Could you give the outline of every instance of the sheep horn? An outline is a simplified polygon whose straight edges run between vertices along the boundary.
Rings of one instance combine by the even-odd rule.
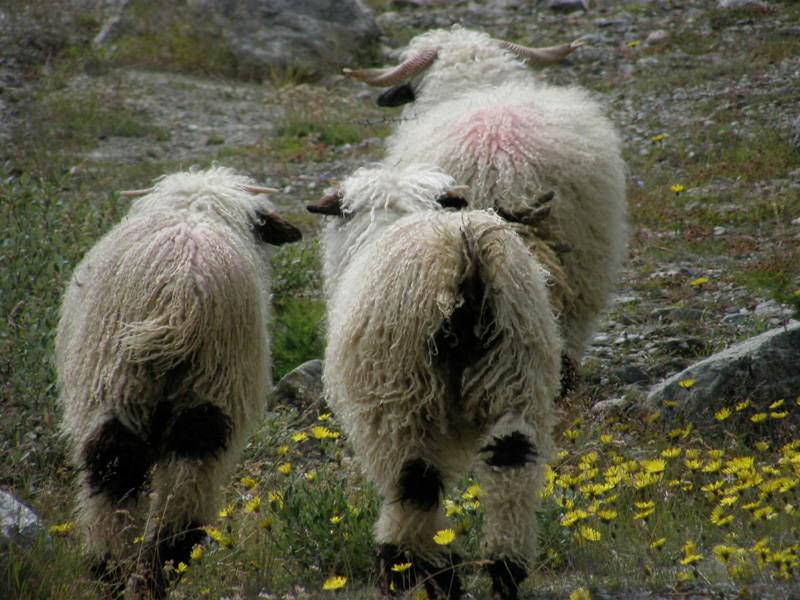
[[[522,58],[530,65],[535,68],[543,68],[557,63],[576,49],[587,44],[588,40],[583,37],[570,43],[554,46],[539,48],[532,48],[526,47],[502,40],[496,40],[501,47],[512,52]]]
[[[343,210],[341,202],[344,195],[340,190],[325,196],[322,199],[315,203],[307,205],[307,210],[312,213],[335,216],[343,216]]]
[[[419,53],[397,66],[384,69],[368,69],[355,71],[348,69],[343,70],[344,74],[370,85],[378,87],[391,87],[397,85],[410,79],[419,73],[428,66],[437,57],[438,49],[430,49]]]
[[[146,195],[151,192],[152,192],[154,188],[149,188],[147,189],[133,190],[121,191],[120,194],[121,197],[132,198],[140,197]]]
[[[270,194],[277,193],[280,191],[274,188],[254,186],[246,185],[242,185],[241,188],[250,193],[255,195],[262,194]]]

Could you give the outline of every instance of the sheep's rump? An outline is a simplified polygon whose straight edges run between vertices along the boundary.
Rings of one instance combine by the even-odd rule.
[[[539,193],[552,191],[556,194],[549,223],[555,242],[566,244],[572,250],[562,255],[566,277],[565,310],[561,316],[562,328],[569,350],[577,356],[582,354],[584,342],[615,285],[626,243],[625,167],[620,155],[620,141],[612,126],[586,92],[577,88],[557,88],[513,82],[488,91],[483,89],[444,101],[417,114],[413,104],[405,109],[415,118],[398,128],[389,141],[386,162],[394,165],[425,160],[436,164],[460,183],[470,186],[464,195],[472,208],[501,208],[507,211],[529,204]]]
[[[418,452],[420,447],[445,449],[459,437],[464,444],[476,443],[504,415],[528,416],[538,431],[534,442],[544,458],[552,449],[553,400],[559,385],[561,340],[548,298],[548,276],[519,239],[497,216],[483,211],[453,213],[428,211],[403,218],[376,237],[375,243],[362,249],[346,271],[329,306],[329,334],[324,376],[332,407],[338,412],[368,475],[375,480],[383,472],[391,472],[403,448]]]
[[[167,213],[126,219],[96,245],[77,268],[65,298],[62,318],[56,341],[64,416],[62,425],[77,451],[102,419],[111,412],[135,432],[145,430],[158,403],[168,398],[177,412],[183,403],[223,402],[238,435],[243,435],[268,391],[270,362],[265,333],[269,295],[257,285],[264,276],[258,269],[258,256],[237,237],[220,233],[209,223],[188,224]]]

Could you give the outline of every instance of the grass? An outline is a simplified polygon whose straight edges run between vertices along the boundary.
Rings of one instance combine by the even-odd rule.
[[[116,60],[57,35],[59,13],[35,1],[15,18],[48,23],[46,59],[29,73],[38,82],[25,102],[28,118],[3,156],[0,185],[0,485],[34,507],[50,530],[51,542],[11,555],[0,581],[14,598],[97,598],[98,588],[75,547],[81,538],[72,523],[72,481],[57,428],[53,338],[62,291],[80,257],[126,212],[127,204],[114,190],[133,188],[178,165],[148,159],[122,167],[81,157],[108,136],[164,141],[167,137],[146,111],[132,107],[114,69],[135,59],[149,66],[255,81],[267,78],[278,128],[254,148],[211,150],[220,160],[241,161],[289,181],[302,169],[347,170],[370,156],[362,141],[387,135],[388,125],[361,125],[369,99],[357,99],[347,86],[304,83],[307,73],[257,73],[248,65],[234,65],[222,48],[176,22],[158,28],[150,3],[141,3],[143,32],[122,40]],[[733,589],[756,596],[765,585],[770,596],[798,582],[800,444],[793,426],[800,410],[796,398],[776,398],[765,408],[733,404],[718,412],[716,432],[705,432],[671,405],[651,413],[637,407],[635,392],[626,391],[627,407],[597,415],[584,410],[621,390],[604,382],[612,368],[645,342],[628,340],[608,349],[609,360],[587,359],[582,393],[566,406],[557,434],[562,450],[553,463],[539,513],[540,553],[525,589],[563,598],[581,592],[640,590],[679,596]],[[663,345],[652,351],[648,370],[655,379],[772,325],[763,321],[735,329],[716,322],[727,299],[718,291],[743,285],[754,298],[769,296],[800,310],[800,256],[795,239],[798,198],[791,188],[772,184],[800,166],[800,159],[762,105],[776,106],[782,96],[763,89],[758,96],[720,95],[686,108],[698,127],[672,129],[653,114],[629,146],[647,153],[629,152],[632,232],[629,287],[663,307],[696,310],[702,318],[662,317],[652,307],[629,304],[614,309],[612,320],[646,326]],[[334,416],[282,408],[261,421],[225,490],[221,516],[208,526],[209,537],[183,571],[172,598],[375,598],[372,529],[381,498],[360,473]],[[273,379],[277,380],[305,360],[322,357],[325,333],[316,221],[291,213],[307,235],[302,243],[281,248],[274,259]],[[448,493],[444,506],[465,563],[460,568],[467,589],[477,598],[489,594],[479,546],[484,519],[480,482],[466,476]],[[754,38],[740,49],[745,60],[659,71],[658,86],[704,90],[720,74],[731,80],[800,55],[797,41]],[[641,53],[662,59],[675,50],[694,57],[741,20],[767,18],[771,12],[709,10],[691,28],[711,31],[711,38],[692,32],[662,48],[622,50],[628,59]],[[684,256],[718,269],[704,284],[693,284],[701,274],[662,269]],[[398,45],[415,32],[400,25],[393,34]],[[334,577],[347,578],[339,592],[322,589]],[[80,28],[94,33],[100,22],[84,16]],[[643,74],[633,85],[654,87],[654,79]],[[630,13],[647,15],[651,8],[632,3]],[[782,3],[787,17],[798,16],[797,7]],[[608,89],[601,76],[594,76],[594,89]],[[104,85],[81,87],[97,75]],[[753,136],[738,137],[737,121]],[[383,11],[390,3],[376,0],[372,4]],[[511,37],[528,35],[512,27]],[[298,192],[313,197],[320,189]]]

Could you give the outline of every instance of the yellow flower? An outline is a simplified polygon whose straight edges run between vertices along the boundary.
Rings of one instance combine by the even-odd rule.
[[[758,413],[751,416],[750,419],[753,423],[758,423],[763,421],[767,418],[767,414],[765,413]]]
[[[428,596],[427,592],[424,588],[420,588],[412,593],[409,600],[428,600]]]
[[[650,137],[651,141],[659,141],[663,139],[664,137],[664,133],[663,133]]]
[[[681,451],[681,447],[672,447],[674,448],[669,448],[662,451],[661,454],[664,458],[675,458],[680,455]]]
[[[774,418],[775,419],[781,419],[785,418],[788,414],[788,411],[782,411],[780,412],[770,412],[770,417]]]
[[[587,526],[585,526],[580,528],[580,533],[582,537],[590,541],[597,541],[601,538],[601,534],[597,531]]]
[[[49,528],[49,532],[54,535],[60,535],[65,536],[69,534],[72,530],[74,526],[74,522],[67,522],[58,525],[54,525]]]
[[[743,401],[736,404],[735,409],[736,411],[740,411],[746,409],[749,405],[751,400],[747,399]]]
[[[449,545],[455,538],[455,531],[452,529],[445,529],[437,532],[433,539],[437,544],[442,545]]]
[[[679,194],[682,190],[683,192],[684,186],[681,184],[675,184],[669,187],[670,191],[675,192],[673,193]]]
[[[465,499],[471,499],[481,497],[483,494],[483,490],[479,484],[475,483],[468,487],[466,491],[461,495]]]
[[[224,535],[219,529],[212,527],[208,527],[204,529],[206,533],[213,541],[219,542],[223,539]]]
[[[269,529],[276,521],[277,520],[273,517],[268,517],[270,518],[265,519],[260,522],[259,521],[258,528],[261,529]]]
[[[312,428],[312,434],[316,439],[321,440],[333,436],[330,430],[323,426],[319,425]]]
[[[656,549],[664,545],[666,538],[663,537],[651,542],[649,547],[652,549]]]
[[[606,444],[610,444],[613,440],[613,435],[611,434],[601,434],[600,439],[601,443]]]
[[[289,447],[288,445],[280,445],[278,449],[278,453],[280,456],[284,456],[288,453]]]
[[[304,432],[299,432],[292,435],[291,438],[293,441],[299,443],[304,441],[308,438],[308,434]]]
[[[246,488],[251,489],[256,486],[257,482],[252,478],[248,477],[242,477],[241,482]]]
[[[276,492],[270,491],[268,494],[268,499],[270,503],[274,502],[278,504],[281,509],[283,506],[282,494],[280,492]]]
[[[291,470],[291,464],[289,463],[284,463],[278,467],[278,471],[282,474],[285,475],[289,475],[289,474]]]
[[[577,588],[569,595],[569,600],[591,600],[591,597],[589,591],[581,587],[582,588]]]
[[[329,413],[324,413],[322,414],[321,414],[317,417],[318,421],[322,422],[326,421],[330,418],[331,414]]]
[[[708,282],[710,280],[706,277],[701,277],[696,279],[695,279],[690,282],[690,285],[695,286],[700,286]]]
[[[763,441],[760,441],[756,442],[756,447],[759,451],[764,452],[765,452],[770,449],[768,448],[770,447],[768,442]]]
[[[342,516],[340,515],[335,515],[330,518],[330,522],[333,524],[337,524],[342,520]]]
[[[228,505],[221,510],[218,514],[219,518],[227,518],[231,516],[235,508],[235,507],[234,503],[229,503]]]
[[[324,582],[323,587],[324,590],[333,590],[341,588],[346,584],[347,578],[340,576],[331,577]]]
[[[730,408],[726,407],[719,410],[719,411],[714,414],[715,420],[722,421],[726,419],[730,416],[732,412]]]
[[[643,469],[649,473],[656,473],[664,471],[666,463],[663,459],[654,459],[652,460],[641,460],[640,465]]]
[[[678,561],[681,565],[685,565],[693,563],[698,561],[702,559],[702,555],[695,553],[695,547],[692,541],[688,540],[684,546],[684,558]]]
[[[190,553],[190,558],[195,561],[199,560],[202,556],[203,552],[203,548],[201,545],[197,545],[192,548],[192,549]]]
[[[313,471],[309,472],[304,474],[304,475],[309,482],[313,482],[315,480],[317,473],[316,471]]]
[[[406,562],[404,563],[400,563],[392,565],[391,570],[395,572],[402,572],[408,570],[411,566],[411,562]]]
[[[597,516],[602,522],[608,523],[617,517],[617,511],[613,510],[602,510],[597,512]]]
[[[179,562],[177,566],[173,569],[178,573],[183,573],[188,570],[188,566],[183,562]]]
[[[684,464],[688,469],[693,471],[699,469],[702,465],[702,461],[698,460],[688,460],[688,459],[684,461]]]
[[[770,410],[774,410],[778,408],[783,405],[784,401],[784,399],[780,399],[780,400],[773,402],[769,407]]]
[[[694,379],[689,378],[678,381],[678,385],[683,388],[687,389],[693,386],[696,382]]]
[[[144,538],[141,536],[138,536],[133,538],[133,543],[136,544],[143,542]]]
[[[261,500],[259,496],[255,496],[245,504],[244,511],[245,513],[258,512],[261,504]]]
[[[662,405],[667,408],[674,408],[679,403],[676,401],[664,401],[663,400]]]
[[[640,44],[640,41],[636,40],[630,42],[625,46],[628,48],[630,48]]]
[[[564,430],[563,435],[569,440],[573,442],[576,440],[579,434],[579,431],[575,429],[569,429],[565,431]]]
[[[717,471],[721,468],[722,464],[722,460],[716,460],[709,463],[702,468],[702,471],[708,473],[712,473]]]

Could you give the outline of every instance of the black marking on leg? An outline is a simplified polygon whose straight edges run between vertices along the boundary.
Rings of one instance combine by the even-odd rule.
[[[176,568],[180,562],[188,563],[192,548],[203,541],[206,535],[200,524],[194,523],[185,530],[175,533],[161,532],[160,539],[145,556],[147,576],[147,588],[152,596],[159,599],[166,598],[169,586],[177,581],[181,577]]]
[[[561,388],[558,400],[562,400],[568,396],[576,387],[578,380],[578,375],[576,362],[572,358],[567,352],[562,352],[561,357]]]
[[[517,600],[519,588],[522,582],[527,576],[527,570],[524,565],[512,560],[500,557],[490,562],[487,568],[492,582],[492,600]]]
[[[185,410],[177,414],[164,432],[163,444],[167,452],[173,452],[178,458],[199,459],[205,458],[211,455],[216,456],[227,448],[232,429],[231,418],[218,407],[208,402]]]
[[[399,498],[400,503],[410,502],[417,510],[428,511],[433,510],[438,506],[440,497],[444,490],[444,484],[438,469],[420,457],[408,461],[402,466],[398,480]]]
[[[488,444],[482,449],[482,453],[488,453],[489,455],[485,460],[486,464],[490,466],[504,468],[521,468],[527,463],[533,461],[538,455],[535,447],[531,441],[522,433],[517,430],[509,434],[493,438],[492,442]]]
[[[87,471],[88,482],[93,494],[104,494],[117,502],[128,496],[134,496],[138,494],[146,480],[148,472],[153,462],[153,457],[149,445],[115,416],[98,428],[85,445],[82,453],[83,467]]]
[[[383,544],[378,547],[377,560],[379,576],[379,585],[384,596],[393,596],[423,584],[429,598],[440,598],[450,600],[458,600],[462,595],[461,583],[455,569],[461,562],[459,556],[454,553],[450,554],[450,562],[445,566],[440,567],[419,557],[395,544]],[[392,570],[394,566],[409,563],[409,567],[401,571]]]

